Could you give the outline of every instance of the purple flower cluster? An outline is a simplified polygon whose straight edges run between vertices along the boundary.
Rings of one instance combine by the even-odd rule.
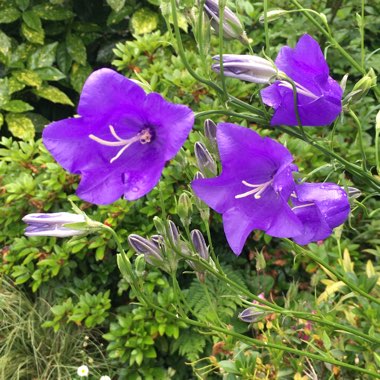
[[[223,217],[224,230],[229,244],[236,255],[240,254],[248,236],[255,229],[263,230],[269,235],[282,238],[291,238],[300,245],[324,239],[332,233],[332,229],[344,222],[351,210],[346,192],[334,183],[307,183],[297,184],[291,174],[298,169],[293,163],[293,157],[285,147],[268,137],[262,138],[256,132],[234,124],[220,123],[217,129],[217,140],[222,166],[222,173],[215,178],[197,179],[192,182],[192,187],[197,196]]]

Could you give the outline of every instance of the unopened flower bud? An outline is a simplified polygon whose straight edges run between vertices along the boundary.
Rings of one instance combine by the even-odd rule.
[[[346,99],[346,103],[356,102],[358,101],[368,93],[369,89],[375,86],[376,86],[377,81],[377,77],[373,69],[371,68],[368,73],[357,82],[350,93],[347,95]]]
[[[217,173],[217,169],[216,164],[213,158],[205,146],[205,145],[200,142],[196,142],[194,148],[195,156],[197,161],[198,167],[202,173],[203,174],[207,177],[211,176],[215,176]]]
[[[270,22],[275,20],[279,18],[288,13],[288,11],[281,9],[277,9],[279,10],[272,10],[267,12],[267,21]],[[260,24],[261,23],[264,23],[265,18],[264,15],[261,15],[259,19]]]
[[[209,251],[202,233],[198,230],[197,229],[192,231],[191,231],[190,235],[194,247],[196,251],[200,256],[202,259],[207,260],[209,259]]]
[[[265,312],[256,308],[257,307],[251,307],[242,311],[238,316],[238,318],[244,322],[251,323],[257,322],[258,321],[264,316]]]
[[[359,198],[362,194],[362,192],[358,189],[354,187],[348,186],[347,188],[347,192],[349,199],[355,199]]]
[[[139,253],[144,254],[145,259],[148,263],[152,265],[156,265],[163,261],[160,250],[158,248],[154,243],[136,234],[132,234],[128,236],[128,240],[130,245],[135,251]]]
[[[59,213],[34,213],[26,215],[21,219],[28,224],[25,230],[25,235],[30,237],[35,236],[71,237],[86,234],[92,227],[87,223],[84,215],[82,215],[64,212]],[[94,227],[99,222],[94,222]]]
[[[274,64],[268,60],[257,56],[249,55],[223,54],[223,75],[246,81],[261,84],[269,84],[277,75],[278,71]],[[220,74],[220,63],[216,63],[212,65],[212,70]],[[212,60],[219,61],[220,56],[214,56]]]
[[[177,213],[183,225],[189,225],[191,222],[191,217],[193,209],[192,206],[192,202],[188,194],[184,192],[180,195],[177,206]]]
[[[172,244],[175,245],[178,243],[179,239],[179,235],[177,227],[173,221],[169,220],[168,223],[169,227],[168,229],[169,239]]]
[[[157,233],[163,236],[164,235],[166,235],[166,229],[165,224],[161,218],[157,216],[156,215],[153,219],[153,222],[155,226]]]
[[[204,133],[206,137],[209,141],[212,147],[212,148],[216,150],[217,146],[217,141],[216,139],[217,127],[216,125],[212,120],[208,119],[204,121]]]
[[[150,239],[152,242],[153,243],[159,248],[164,244],[164,239],[162,235],[157,234],[150,236]]]
[[[140,277],[144,274],[146,268],[146,264],[147,260],[146,261],[145,255],[141,254],[137,256],[134,262],[135,270],[137,276]]]
[[[228,7],[224,7],[223,16],[223,34],[225,38],[230,39],[238,39],[244,43],[248,43],[248,40],[242,24],[237,16]],[[210,20],[211,25],[217,34],[219,30],[220,19],[219,8],[219,0],[206,0],[204,6],[205,12]]]

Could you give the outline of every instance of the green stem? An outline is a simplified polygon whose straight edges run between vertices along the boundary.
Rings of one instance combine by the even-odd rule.
[[[218,271],[223,272],[223,270],[215,253],[214,247],[213,246],[210,228],[209,223],[206,221],[204,221],[204,224],[206,229],[206,233],[209,245],[210,253],[211,253],[211,257],[215,264]]]
[[[220,75],[222,84],[222,88],[224,93],[225,100],[228,96],[225,80],[224,71],[223,53],[224,31],[223,27],[224,19],[224,10],[225,6],[224,1],[219,1],[219,28],[218,32],[219,44],[219,55]]]
[[[359,148],[361,152],[362,160],[362,166],[364,170],[367,170],[366,161],[365,146],[364,148],[363,135],[362,126],[360,121],[356,114],[355,114],[350,108],[349,113],[354,120],[357,125],[358,129],[357,139],[358,141]]]
[[[268,5],[268,1],[266,0],[263,1],[264,13],[264,24],[265,42],[265,53],[268,57],[269,55],[270,46],[269,37],[268,18],[267,19]]]
[[[364,41],[365,35],[365,31],[364,27],[365,23],[365,0],[362,0],[361,3],[361,22],[359,27],[361,39],[361,65],[363,70],[365,70],[365,46]]]
[[[380,300],[372,296],[360,288],[356,285],[346,279],[346,277],[339,272],[333,268],[318,256],[307,250],[299,246],[294,243],[289,241],[292,245],[295,251],[299,252],[310,258],[326,269],[338,279],[348,286],[351,290],[357,293],[371,301],[379,305],[380,305]]]

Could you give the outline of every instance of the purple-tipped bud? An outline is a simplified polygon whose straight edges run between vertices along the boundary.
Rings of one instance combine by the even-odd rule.
[[[347,189],[348,191],[348,195],[349,199],[354,199],[359,198],[362,194],[362,192],[358,189],[354,187],[350,187],[350,185]]]
[[[255,322],[261,319],[265,313],[265,312],[254,307],[250,307],[242,311],[238,316],[238,318],[244,322],[251,323]]]
[[[211,119],[207,119],[204,123],[204,131],[206,138],[212,142],[216,141],[217,126],[216,125]]]
[[[176,245],[178,243],[179,239],[179,235],[177,227],[173,221],[169,220],[168,222],[169,228],[168,230],[169,236],[168,235],[170,242],[174,245]]]
[[[29,225],[25,228],[25,235],[30,237],[35,236],[69,237],[81,235],[86,233],[88,229],[84,215],[75,214],[64,212],[59,213],[34,213],[26,215],[22,220]],[[72,224],[78,224],[75,229],[69,226],[66,226]]]
[[[248,43],[247,37],[242,24],[237,16],[228,7],[224,7],[223,18],[223,34],[225,38],[230,39],[240,39],[244,43]],[[217,34],[218,33],[220,21],[219,12],[219,0],[206,0],[204,6],[205,13],[206,13],[210,20],[211,25]]]
[[[247,55],[225,54],[223,57],[223,63],[224,75],[246,81],[261,84],[269,84],[277,75],[278,71],[272,62],[263,58],[257,56]],[[220,74],[220,63],[216,63],[212,65],[212,70]],[[214,56],[212,60],[219,61],[219,56]]]
[[[190,235],[191,237],[192,242],[195,249],[202,259],[207,260],[209,259],[209,252],[204,238],[202,234],[199,230],[193,230]]]
[[[142,253],[148,263],[154,265],[158,262],[162,262],[163,260],[161,253],[158,247],[152,242],[136,234],[132,234],[128,236],[128,240],[131,247],[138,253]]]
[[[209,152],[205,146],[205,145],[200,142],[196,142],[194,148],[195,156],[197,161],[198,167],[202,173],[203,174],[207,177],[211,176],[215,176],[217,173],[217,169],[216,164],[214,160]]]

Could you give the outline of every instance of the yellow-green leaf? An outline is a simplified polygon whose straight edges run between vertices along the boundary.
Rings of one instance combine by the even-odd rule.
[[[4,33],[1,30],[0,33],[0,61],[6,64],[8,61],[11,51],[11,41],[9,37]]]
[[[48,100],[54,103],[64,104],[73,106],[73,104],[69,97],[63,92],[57,88],[53,86],[44,86],[39,88],[39,89],[34,90],[34,93],[39,96]]]
[[[6,7],[8,8],[0,8],[0,23],[11,23],[17,20],[20,16],[20,12],[15,8],[11,7]]]
[[[33,87],[39,87],[42,83],[42,81],[38,74],[30,70],[21,70],[14,72],[13,73],[14,77],[20,82]]]
[[[4,122],[4,118],[3,114],[0,113],[0,129],[1,127],[2,126]]]
[[[81,38],[78,36],[71,33],[67,35],[66,40],[66,47],[68,52],[74,61],[75,61],[83,65],[85,65],[87,60],[87,55],[86,48]]]
[[[158,27],[158,23],[159,19],[157,13],[152,11],[147,8],[141,8],[132,15],[131,21],[131,25],[132,29],[135,34],[144,34],[149,33],[153,31]]]
[[[125,0],[107,0],[108,5],[116,12],[118,12],[123,8],[125,4]]]
[[[1,108],[6,111],[10,112],[19,113],[26,112],[34,109],[34,107],[27,103],[21,100],[10,100],[10,101],[4,104]]]
[[[352,273],[354,270],[354,265],[351,260],[349,252],[347,248],[345,248],[343,254],[343,267],[345,272],[348,273]]]
[[[21,30],[21,34],[29,41],[33,43],[43,45],[44,43],[44,39],[45,35],[43,29],[38,30],[38,31],[31,28],[27,25],[24,23],[22,23]]]
[[[9,88],[9,94],[12,94],[25,88],[25,84],[19,81],[14,77],[10,77],[8,82]]]
[[[6,115],[6,120],[8,127],[9,131],[16,137],[25,140],[31,140],[34,138],[35,132],[34,126],[31,120],[23,114],[10,113]]]

